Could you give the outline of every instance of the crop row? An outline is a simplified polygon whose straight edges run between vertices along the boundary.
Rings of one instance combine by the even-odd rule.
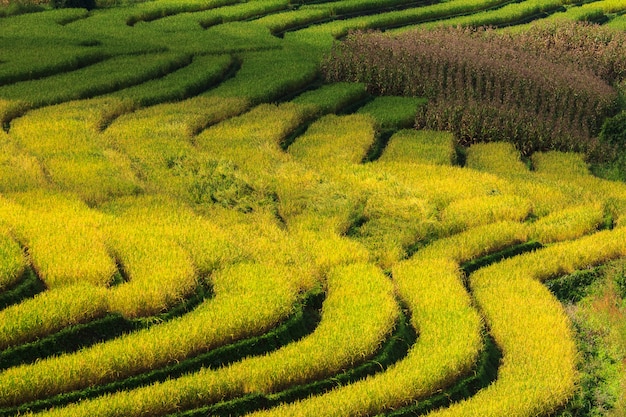
[[[465,16],[461,16],[448,19],[444,19],[428,23],[422,27],[437,26],[461,26],[478,27],[482,26],[503,27],[511,25],[515,25],[536,19],[564,9],[564,4],[568,4],[568,1],[558,0],[544,1],[546,0],[528,0],[518,3],[508,4],[498,9],[484,11]]]
[[[306,416],[321,415],[325,416],[338,415],[354,416],[359,415],[373,415],[392,410],[412,402],[419,404],[439,389],[444,388],[471,369],[480,348],[480,320],[463,285],[463,278],[458,264],[518,242],[518,232],[521,225],[516,225],[508,238],[497,241],[483,237],[487,228],[468,232],[464,241],[471,244],[463,246],[453,242],[442,242],[441,246],[453,250],[462,247],[468,251],[458,255],[430,252],[399,263],[393,269],[392,274],[400,293],[412,312],[412,322],[420,331],[420,338],[409,352],[407,357],[384,373],[344,387],[340,387],[326,394],[253,414],[257,416],[301,415]],[[488,236],[501,235],[505,228],[500,224],[490,226],[493,233]]]
[[[37,363],[10,368],[0,373],[2,406],[16,405],[57,394],[85,388],[91,385],[105,383],[163,366],[228,343],[265,332],[289,314],[297,297],[298,288],[294,288],[294,279],[288,270],[254,264],[239,264],[225,270],[214,278],[215,298],[204,303],[188,314],[158,326],[124,336],[75,353],[41,360]],[[257,280],[259,275],[263,276],[264,280]]]
[[[537,282],[624,255],[624,228],[619,230],[602,232],[570,242],[555,245],[535,253],[522,255],[481,270],[470,277],[470,285],[497,343],[502,347],[504,356],[497,381],[487,389],[468,400],[456,404],[445,410],[434,412],[431,416],[474,416],[499,415],[504,412],[522,416],[535,415],[539,412],[548,413],[562,405],[573,393],[577,379],[576,364],[576,351],[570,326],[561,306],[539,282]]]
[[[49,105],[71,100],[79,99],[110,92],[126,87],[132,86],[163,75],[189,64],[191,61],[189,56],[177,54],[156,54],[144,56],[123,56],[109,59],[89,66],[81,70],[67,72],[38,80],[25,81],[0,87],[0,96],[6,99],[17,99],[25,101],[34,107]]]
[[[129,377],[102,384],[98,384],[70,392],[50,396],[11,407],[0,408],[0,415],[8,416],[29,411],[38,412],[57,407],[62,407],[86,399],[91,399],[125,390],[131,390],[187,375],[205,368],[217,369],[239,361],[247,357],[264,355],[303,338],[310,334],[319,323],[324,294],[317,289],[307,293],[303,300],[297,302],[291,315],[277,326],[260,335],[242,339],[180,361],[139,373]],[[3,365],[15,366],[21,363],[37,362],[32,358],[25,358],[18,355],[34,353],[31,350],[39,350],[42,359],[47,350],[53,356],[76,350],[76,341],[70,337],[93,336],[92,332],[101,332],[101,336],[120,337],[126,332],[136,331],[159,325],[164,320],[172,319],[171,315],[177,313],[173,311],[151,318],[155,323],[137,320],[130,321],[121,319],[115,315],[84,325],[70,327],[52,337],[3,352],[2,357]],[[393,361],[396,356],[380,357],[383,361]],[[391,349],[396,344],[392,342],[388,345]],[[399,330],[403,329],[405,325],[400,325]]]
[[[327,296],[323,306],[321,323],[311,335],[267,355],[248,359],[217,370],[207,370],[144,388],[98,399],[52,413],[75,413],[80,410],[87,415],[102,413],[102,402],[106,403],[109,414],[123,409],[125,414],[148,412],[152,415],[160,415],[182,408],[188,408],[251,392],[276,392],[291,386],[319,379],[337,372],[345,367],[351,367],[373,354],[384,339],[398,317],[398,308],[393,296],[392,285],[382,273],[372,266],[362,265],[354,265],[336,268],[329,276]],[[167,398],[168,402],[163,404],[163,398]],[[377,298],[372,298],[371,294],[377,294]],[[173,397],[168,393],[177,392]]]

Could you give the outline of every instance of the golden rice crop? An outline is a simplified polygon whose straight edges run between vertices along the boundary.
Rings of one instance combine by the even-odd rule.
[[[470,146],[467,150],[466,166],[473,169],[490,172],[504,176],[509,176],[517,174],[524,174],[528,173],[528,168],[520,159],[519,151],[515,148],[513,144],[505,142],[493,142],[489,143],[477,143]]]
[[[84,284],[77,284],[42,292],[33,298],[0,310],[0,350],[20,344],[33,341],[75,324],[87,322],[104,316],[108,311],[107,289]]]
[[[108,382],[167,365],[208,350],[248,337],[264,333],[290,314],[299,295],[298,278],[295,271],[275,265],[269,266],[248,263],[234,265],[213,276],[215,298],[207,301],[185,316],[72,353],[41,360],[35,363],[11,368],[0,372],[0,406],[15,405],[57,394]]]
[[[37,158],[19,148],[4,131],[0,131],[0,191],[4,193],[11,192],[17,192],[42,188],[48,185],[44,172],[40,163]]]
[[[26,102],[11,100],[0,99],[0,124],[4,125],[5,123],[9,122],[14,118],[18,116],[28,109],[28,106]]]
[[[462,375],[470,371],[475,362],[482,344],[481,335],[481,322],[462,283],[457,263],[443,259],[433,259],[417,262],[409,260],[394,267],[393,275],[400,295],[411,311],[411,322],[420,335],[415,345],[411,347],[407,356],[384,372],[336,389],[325,394],[271,409],[251,414],[256,417],[294,415],[303,416],[351,416],[374,415],[397,408],[426,397],[445,387]]]
[[[281,165],[277,168],[274,185],[278,198],[278,210],[287,225],[291,228],[300,229],[305,228],[319,231],[325,234],[330,233],[344,234],[362,209],[364,198],[357,190],[344,182],[338,172],[336,177],[329,175],[325,176],[308,168],[293,160]]]
[[[563,210],[554,212],[546,216],[539,219],[530,225],[530,237],[542,243],[548,243],[574,239],[598,229],[604,220],[604,208],[598,204],[588,204],[585,205],[569,207]]]
[[[403,188],[389,178],[360,192],[368,196],[362,212],[362,224],[351,232],[351,237],[362,243],[368,248],[377,264],[384,269],[388,269],[399,260],[404,258],[408,249],[412,245],[426,240],[439,231],[439,224],[436,216],[436,212],[429,202],[407,188]]]
[[[402,130],[397,132],[390,138],[389,142],[379,160],[387,162],[415,162],[423,164],[450,165],[455,162],[456,154],[454,146],[455,142],[451,133],[447,132],[440,132],[424,130]]]
[[[127,161],[133,171],[142,181],[142,186],[151,192],[165,192],[175,195],[185,194],[189,187],[189,180],[184,174],[195,162],[208,159],[207,155],[199,151],[194,145],[194,134],[207,126],[238,114],[245,110],[249,104],[245,99],[208,97],[195,97],[181,102],[156,105],[121,117],[111,124],[102,136],[105,143],[116,152],[110,159],[120,165]]]
[[[11,127],[11,135],[18,144],[36,156],[42,158],[49,158],[60,155],[79,154],[101,151],[104,144],[98,134],[102,126],[119,115],[132,110],[132,103],[118,99],[107,98],[103,99],[83,100],[69,102],[53,106],[46,107],[29,112],[24,116],[12,122]]]
[[[548,151],[546,152],[537,152],[533,154],[531,158],[534,169],[534,171],[541,174],[557,176],[561,178],[570,178],[589,175],[589,170],[582,154],[567,152]]]
[[[199,283],[193,263],[189,255],[175,242],[152,232],[149,228],[141,227],[136,222],[125,222],[115,226],[108,236],[108,244],[121,265],[129,281],[111,289],[110,302],[112,311],[118,312],[128,317],[150,316],[165,311],[170,307],[181,301],[195,290]]]
[[[566,402],[572,395],[579,377],[576,369],[577,353],[570,324],[560,303],[536,280],[542,280],[600,263],[626,254],[624,230],[605,231],[570,242],[556,244],[545,249],[513,258],[482,269],[470,276],[470,285],[496,341],[503,351],[504,358],[496,382],[473,397],[428,415],[432,417],[466,416],[499,416],[504,413],[519,416],[533,416],[539,413],[550,413]]]
[[[302,251],[309,257],[312,264],[311,277],[319,281],[328,274],[332,268],[342,265],[357,263],[364,263],[370,260],[370,255],[366,248],[362,245],[349,238],[330,232],[312,230],[307,227],[301,227],[291,231],[290,237],[297,241]]]
[[[311,117],[314,110],[312,107],[286,103],[279,105],[263,104],[240,116],[228,120],[211,127],[200,134],[195,140],[199,148],[216,158],[228,160],[247,173],[263,177],[273,172],[278,163],[286,160],[287,156],[283,153],[280,147],[281,142],[292,132]],[[266,122],[271,119],[271,123]]]
[[[127,224],[137,223],[147,228],[154,234],[177,243],[186,251],[193,261],[194,267],[200,275],[207,276],[214,271],[236,261],[243,257],[243,249],[238,247],[227,232],[213,221],[196,213],[186,205],[166,196],[158,196],[145,195],[123,199],[118,199],[102,207],[103,210],[117,218],[121,218]]]
[[[373,118],[368,115],[355,115],[344,116],[327,115],[314,122],[303,135],[298,138],[289,148],[289,152],[294,158],[310,167],[324,170],[347,164],[357,164],[362,161],[373,142],[376,128]]]
[[[506,194],[517,194],[511,182],[501,177],[489,173],[453,166],[391,162],[381,162],[377,167],[388,175],[393,175],[399,183],[411,188],[422,197],[426,199],[440,209],[448,205],[455,200],[489,195]]]
[[[531,200],[533,205],[533,214],[537,216],[545,216],[550,213],[556,211],[561,210],[568,206],[576,203],[576,200],[566,193],[562,188],[557,185],[538,181],[533,181],[532,178],[519,178],[511,180],[511,184],[515,189],[515,194]]]
[[[266,355],[250,358],[218,370],[206,370],[162,383],[85,402],[46,414],[52,416],[70,415],[75,416],[109,416],[122,414],[129,416],[150,415],[154,416],[163,415],[176,410],[194,407],[248,393],[270,393],[295,385],[329,376],[347,367],[352,367],[372,355],[392,328],[399,315],[399,307],[395,301],[391,282],[375,266],[364,264],[343,265],[330,271],[327,283],[327,296],[323,307],[321,323],[313,333],[307,337]]]
[[[451,202],[447,207],[443,209],[440,215],[444,227],[453,230],[461,230],[468,228],[495,222],[507,220],[520,222],[526,219],[532,212],[532,203],[529,199],[515,195],[507,195],[497,194],[492,195],[458,200]]]
[[[46,171],[47,179],[60,189],[77,193],[86,201],[93,205],[113,197],[123,195],[132,195],[138,191],[139,185],[129,164],[118,154],[107,148],[100,135],[100,128],[119,115],[130,110],[133,106],[128,102],[109,98],[105,99],[74,101],[33,111],[14,122],[11,136],[23,150],[35,156]]]
[[[107,218],[102,213],[88,208],[85,203],[73,196],[65,194],[37,191],[10,195],[14,202],[6,202],[0,216],[22,246],[26,248],[33,267],[49,289],[76,283],[89,283],[102,287],[107,286],[117,268],[105,245],[103,230]]]
[[[28,264],[26,257],[22,249],[17,242],[13,239],[7,227],[0,227],[0,292],[18,282],[22,276]]]
[[[414,256],[415,260],[428,259],[437,259],[439,258],[453,260],[459,264],[506,248],[506,247],[521,243],[527,240],[527,229],[524,224],[508,221],[503,221],[495,223],[489,224],[473,228],[458,234],[436,240],[416,252]]]

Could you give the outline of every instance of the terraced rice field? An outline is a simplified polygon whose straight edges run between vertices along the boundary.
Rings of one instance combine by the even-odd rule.
[[[461,153],[451,132],[412,129],[417,112],[427,101],[419,97],[372,96],[361,83],[322,81],[320,64],[335,42],[354,29],[408,30],[425,24],[517,26],[539,19],[595,19],[622,30],[626,1],[594,1],[579,5],[564,1],[451,0],[444,2],[393,0],[290,1],[286,0],[158,0],[93,9],[57,9],[0,18],[0,347],[0,416],[414,416],[562,416],[582,389],[582,355],[567,308],[548,287],[554,280],[626,257],[626,184],[592,177],[581,154],[545,151],[523,158],[511,143],[474,143]],[[622,367],[615,402],[625,404],[626,370]]]

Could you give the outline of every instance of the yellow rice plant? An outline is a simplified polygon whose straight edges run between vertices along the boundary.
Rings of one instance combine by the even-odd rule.
[[[29,190],[46,187],[47,183],[45,175],[39,162],[35,157],[20,149],[4,131],[0,130],[0,191],[5,193],[10,192],[16,192]]]
[[[106,149],[99,154],[72,155],[55,157],[43,161],[50,180],[55,186],[64,191],[76,192],[86,203],[92,206],[97,205],[116,197],[138,194],[143,188],[134,174],[131,163],[125,156],[115,151]]]
[[[557,176],[562,179],[565,178],[572,178],[589,175],[589,170],[582,154],[569,152],[547,151],[545,152],[536,152],[531,157],[532,162],[535,172],[546,175],[550,175]]]
[[[517,270],[525,270],[532,267],[534,278],[543,281],[561,275],[571,273],[579,269],[589,268],[626,255],[626,246],[624,238],[626,234],[626,229],[622,228],[611,230],[604,230],[569,241],[555,243],[538,252],[526,254],[522,257],[518,257],[507,260],[508,265]]]
[[[293,306],[299,296],[298,277],[295,271],[282,267],[247,263],[230,266],[213,276],[215,297],[204,302],[190,313],[162,324],[95,345],[77,352],[44,359],[32,364],[21,365],[0,372],[0,406],[16,405],[53,395],[109,382],[177,362],[194,355],[249,337],[262,334],[287,317],[293,310]]]
[[[169,197],[144,195],[119,199],[101,208],[108,213],[129,222],[140,223],[166,240],[174,241],[184,249],[192,259],[194,267],[201,276],[207,276],[214,271],[238,260],[243,256],[243,249],[239,248],[224,229],[208,218],[199,215],[186,206]]]
[[[372,356],[391,331],[399,315],[399,308],[394,297],[394,289],[390,280],[377,268],[370,264],[352,264],[332,268],[325,283],[326,297],[322,311],[322,321],[313,333],[299,342],[287,345],[277,352],[243,362],[227,371],[227,379],[234,379],[245,386],[245,392],[277,392],[286,388],[330,376],[344,369],[353,367]]]
[[[110,125],[102,136],[102,142],[129,160],[132,168],[143,181],[144,186],[150,191],[165,192],[180,194],[184,179],[176,169],[187,160],[198,159],[198,149],[194,147],[194,134],[209,125],[240,113],[248,107],[247,100],[232,98],[204,97],[196,97],[176,103],[166,103],[139,110],[119,118]]]
[[[376,263],[383,269],[389,269],[395,263],[406,256],[406,251],[409,246],[427,239],[440,230],[435,211],[429,202],[409,191],[411,190],[394,189],[390,181],[382,182],[380,189],[371,191],[362,213],[364,223],[351,235],[369,249]],[[389,184],[389,189],[383,186]]]
[[[352,264],[332,269],[327,282],[327,293],[322,312],[322,321],[312,334],[297,342],[292,343],[278,350],[262,356],[248,358],[227,367],[216,370],[205,370],[162,383],[89,401],[47,414],[51,416],[111,416],[116,415],[135,416],[146,415],[157,416],[167,414],[182,408],[191,408],[248,393],[272,393],[293,386],[325,377],[354,366],[371,356],[389,333],[398,317],[399,308],[395,300],[393,284],[380,270],[369,264]]]
[[[0,292],[17,283],[22,276],[28,264],[27,259],[22,249],[12,236],[9,230],[6,226],[0,226]]]
[[[261,211],[229,217],[225,210],[219,210],[218,213],[227,214],[224,218],[229,221],[222,226],[228,228],[229,238],[240,250],[241,256],[246,260],[267,265],[275,265],[279,268],[287,267],[291,270],[295,270],[297,279],[293,280],[292,284],[298,287],[300,291],[307,291],[319,284],[321,259],[323,255],[312,253],[305,251],[311,246],[311,241],[297,239],[278,222],[273,212]],[[362,259],[363,253],[359,252],[354,255]]]
[[[429,413],[430,417],[482,417],[512,415],[523,417],[549,414],[565,403],[573,394],[578,380],[576,367],[577,353],[569,321],[561,305],[539,281],[608,261],[626,254],[626,231],[621,230],[605,231],[570,242],[556,244],[545,249],[513,258],[482,269],[470,276],[471,288],[493,334],[504,355],[497,381],[470,399],[455,404],[448,408]]]
[[[89,208],[77,198],[71,195],[41,191],[11,194],[11,201],[4,200],[0,212],[0,220],[5,223],[20,244],[26,248],[32,266],[49,289],[79,283],[87,283],[102,287],[108,285],[117,268],[106,247],[103,229],[107,219],[103,214]]]
[[[326,276],[331,269],[337,266],[355,263],[363,263],[370,260],[370,254],[364,246],[355,241],[344,236],[340,236],[334,233],[313,232],[309,230],[304,229],[290,232],[293,238],[297,240],[305,253],[312,258],[313,270],[314,275],[320,277]]]
[[[562,187],[552,182],[537,178],[538,177],[531,175],[522,177],[510,178],[511,184],[514,188],[514,194],[531,200],[533,205],[533,214],[540,217],[545,216],[552,212],[561,210],[573,204],[581,204],[577,199],[568,194]]]
[[[401,184],[412,189],[423,198],[431,202],[435,207],[442,209],[455,200],[483,196],[503,194],[516,194],[515,189],[510,181],[501,177],[489,173],[453,166],[402,163],[396,162],[391,163],[385,162],[379,162],[377,169],[391,175]]]
[[[297,27],[315,20],[320,20],[330,17],[331,11],[327,9],[312,9],[300,8],[302,9],[288,11],[266,15],[255,21],[257,23],[267,27],[271,32],[276,32],[288,29],[291,27]]]
[[[194,291],[198,284],[198,277],[191,257],[176,241],[163,235],[161,231],[151,227],[149,218],[126,216],[119,216],[107,230],[107,244],[121,266],[128,281],[112,289],[110,297],[111,309],[128,317],[152,316],[179,302]]]
[[[23,113],[28,109],[28,104],[25,102],[10,100],[0,99],[0,124],[4,125],[4,124],[9,122]]]
[[[520,155],[516,148],[511,143],[505,142],[492,142],[488,143],[479,143],[471,145],[467,150],[466,166],[469,168],[489,172],[507,177],[509,176],[528,173],[528,168],[520,159]]]
[[[278,163],[286,161],[287,157],[280,147],[281,142],[300,125],[309,120],[315,111],[314,107],[285,103],[280,105],[263,104],[238,117],[232,118],[209,128],[196,137],[195,141],[198,147],[216,159],[222,159],[230,161],[245,173],[265,178],[274,172]]]
[[[567,180],[557,181],[561,188],[573,196],[576,196],[578,204],[585,203],[591,204],[594,203],[601,203],[605,205],[606,212],[616,221],[623,217],[626,212],[626,184],[621,182],[609,181],[589,175]]]
[[[616,13],[623,12],[626,8],[625,4],[619,0],[599,0],[601,1],[596,1],[589,3],[580,5],[583,8],[599,9],[606,13]]]
[[[411,323],[419,333],[419,339],[410,349],[407,356],[384,372],[336,389],[325,394],[251,414],[256,417],[295,415],[305,417],[335,416],[340,417],[374,415],[397,408],[427,397],[449,385],[463,375],[468,373],[474,365],[482,345],[481,329],[483,324],[463,286],[458,265],[454,262],[443,259],[430,259],[417,262],[410,260],[399,264],[392,270],[398,292],[411,311]]]
[[[515,195],[506,195],[499,194],[495,195],[476,197],[453,201],[441,212],[440,217],[444,228],[453,231],[462,230],[468,228],[495,222],[507,220],[520,222],[526,219],[532,212],[532,203],[529,199]]]
[[[289,148],[289,153],[297,160],[309,167],[325,171],[344,165],[360,163],[373,143],[376,130],[374,119],[368,115],[357,114],[345,116],[339,116],[331,114],[323,117],[314,122],[303,135],[299,137]]]
[[[331,234],[335,233],[342,234],[346,232],[354,218],[358,217],[364,203],[364,196],[359,192],[359,188],[352,188],[337,171],[331,175],[323,175],[295,161],[289,161],[277,167],[274,187],[278,197],[278,210],[281,217],[290,228],[300,229],[305,228]]]
[[[528,239],[527,233],[527,228],[524,224],[508,221],[499,222],[476,227],[452,236],[436,240],[416,252],[414,256],[415,260],[428,259],[436,259],[440,258],[452,260],[459,264],[463,262],[468,261],[525,241]]]
[[[100,129],[111,120],[132,109],[132,103],[110,98],[69,102],[36,110],[15,121],[11,133],[19,146],[36,157],[45,168],[49,180],[60,189],[76,193],[90,204],[94,205],[114,196],[134,194],[138,191],[138,184],[129,164],[120,163],[118,156],[107,150],[106,145],[101,138]]]
[[[554,212],[544,217],[540,218],[529,226],[530,230],[529,234],[532,239],[537,240],[543,244],[574,239],[598,229],[604,220],[604,208],[599,204],[587,204],[583,205],[565,208],[561,211]]]
[[[33,298],[0,310],[0,350],[23,343],[31,342],[75,324],[86,322],[102,317],[108,313],[108,303],[107,292],[105,288],[84,284],[76,284],[42,292]]]
[[[59,155],[80,154],[99,151],[104,144],[98,136],[100,129],[110,121],[122,114],[132,110],[132,103],[112,98],[73,101],[31,111],[11,124],[11,136],[25,149],[40,158],[51,158]]]
[[[426,130],[410,130],[402,130],[393,134],[379,160],[386,162],[415,162],[423,164],[450,165],[456,161],[455,141],[451,133]]]

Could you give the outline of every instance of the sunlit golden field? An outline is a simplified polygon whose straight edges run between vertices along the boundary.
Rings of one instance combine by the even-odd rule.
[[[0,416],[382,416],[622,416],[626,409],[626,347],[623,320],[626,309],[626,184],[593,175],[588,154],[545,149],[525,155],[510,142],[460,144],[451,132],[414,128],[416,114],[429,101],[422,97],[373,95],[365,83],[324,81],[320,66],[333,44],[353,29],[386,29],[397,34],[422,25],[492,25],[522,31],[535,21],[596,20],[623,31],[626,2],[600,0],[577,6],[564,1],[453,0],[426,4],[402,0],[294,2],[287,0],[158,0],[112,4],[93,9],[43,7],[24,14],[0,13],[0,287]]]

